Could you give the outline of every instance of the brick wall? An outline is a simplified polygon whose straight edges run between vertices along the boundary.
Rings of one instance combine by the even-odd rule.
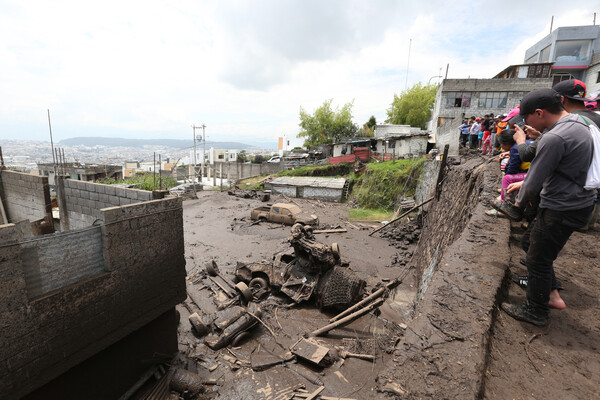
[[[153,192],[141,190],[117,187],[113,185],[107,185],[68,179],[64,180],[65,188],[66,207],[68,212],[70,227],[75,229],[89,226],[101,218],[101,209],[110,207],[119,206],[148,201],[153,199]]]
[[[0,399],[16,399],[40,386],[161,315],[185,299],[185,266],[183,236],[182,205],[180,198],[170,198],[104,209],[100,215],[104,271],[36,298],[29,297],[22,256],[23,241],[14,224],[0,225]],[[77,268],[77,264],[69,259],[69,268]]]
[[[24,220],[28,220],[33,221],[41,219],[51,214],[51,204],[47,177],[38,176],[6,170],[2,170],[0,174],[1,185],[2,189],[0,193],[7,215],[9,222],[18,222]]]

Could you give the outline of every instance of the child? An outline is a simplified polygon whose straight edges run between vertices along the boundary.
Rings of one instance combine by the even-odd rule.
[[[515,130],[513,129],[508,129],[501,132],[499,139],[502,150],[509,152],[508,159],[508,163],[505,169],[505,174],[502,180],[501,201],[504,201],[505,192],[507,187],[512,183],[523,181],[526,175],[526,171],[529,167],[529,163],[522,163],[517,148],[518,147],[513,137]]]

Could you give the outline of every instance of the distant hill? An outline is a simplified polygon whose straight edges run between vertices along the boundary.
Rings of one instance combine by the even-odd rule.
[[[103,137],[77,137],[62,140],[58,143],[65,146],[73,146],[82,145],[92,147],[98,145],[112,147],[131,147],[140,148],[144,146],[152,146],[169,147],[183,149],[193,147],[193,141],[189,140],[171,139],[131,139]],[[214,147],[220,149],[240,150],[257,148],[258,147],[238,142],[226,142],[206,141],[206,148]],[[202,146],[202,142],[197,142],[196,146]]]

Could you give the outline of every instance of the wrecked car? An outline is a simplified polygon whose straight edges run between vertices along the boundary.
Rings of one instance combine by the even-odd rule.
[[[251,211],[251,219],[254,220],[274,222],[286,225],[294,225],[295,223],[299,223],[303,225],[318,225],[318,216],[303,212],[299,207],[293,204],[281,203],[277,203],[271,205],[263,206],[256,208]]]
[[[238,263],[235,273],[236,279],[247,283],[256,300],[262,299],[272,290],[282,292],[296,303],[309,300],[316,291],[317,303],[321,308],[336,307],[347,307],[360,299],[366,282],[358,278],[349,268],[342,266],[338,245],[335,243],[330,246],[316,241],[310,227],[305,227],[300,224],[295,224],[292,228],[292,233],[288,240],[293,248],[293,253],[287,252],[280,252],[275,255],[272,262],[252,263]]]

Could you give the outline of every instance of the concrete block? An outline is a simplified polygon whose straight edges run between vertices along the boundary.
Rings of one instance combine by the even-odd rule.
[[[106,186],[102,184],[97,184],[95,190],[96,188],[96,192],[100,194],[105,194],[106,192]]]
[[[109,202],[109,196],[103,193],[100,193],[98,196],[98,201],[104,203],[104,204],[108,204]]]
[[[114,196],[116,193],[116,188],[113,186],[108,185],[108,186],[105,187],[105,193],[110,196]]]
[[[129,199],[133,200],[137,200],[137,190],[133,190],[129,189],[131,190],[127,190],[126,197]]]
[[[99,198],[99,197],[98,193],[94,191],[95,192],[89,192],[89,199],[93,201],[97,201]]]

